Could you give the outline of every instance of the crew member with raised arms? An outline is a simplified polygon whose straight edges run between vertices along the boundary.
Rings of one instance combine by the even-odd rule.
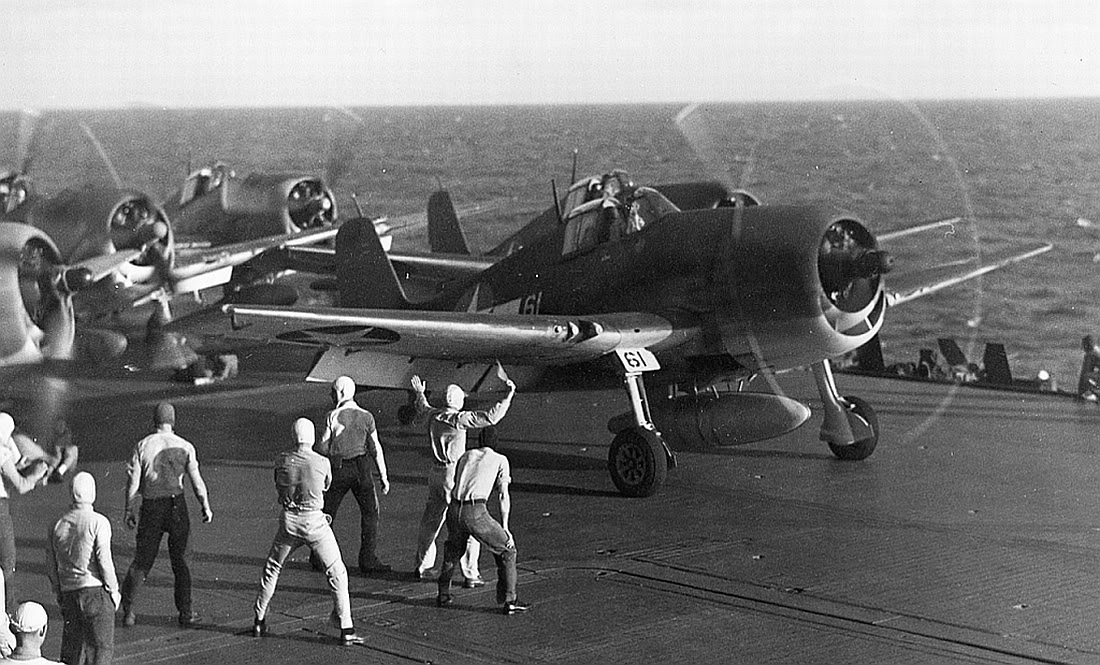
[[[362,639],[355,634],[351,615],[347,571],[330,524],[331,519],[322,510],[325,492],[330,486],[332,479],[331,465],[328,459],[312,450],[316,437],[314,424],[306,418],[299,418],[292,427],[297,449],[279,455],[275,460],[274,480],[282,511],[280,523],[268,555],[254,609],[253,635],[260,638],[267,633],[266,617],[284,561],[298,546],[307,545],[323,566],[333,598],[332,622],[340,631],[341,642],[346,645],[361,643]]]
[[[454,477],[457,461],[466,452],[467,430],[495,426],[507,413],[516,389],[515,385],[498,367],[498,376],[502,376],[508,388],[508,393],[488,410],[463,410],[466,395],[462,388],[454,384],[449,385],[445,392],[445,408],[432,408],[425,395],[426,385],[419,376],[412,376],[411,384],[416,396],[416,407],[419,417],[427,413],[431,450],[431,463],[428,470],[428,494],[420,525],[416,546],[414,576],[418,579],[424,579],[427,571],[433,567],[436,557],[436,540],[446,519],[447,509],[455,483]],[[480,545],[476,538],[470,537],[460,565],[467,589],[485,584],[478,571]]]
[[[6,596],[13,596],[16,561],[16,547],[13,523],[10,512],[8,488],[20,495],[25,494],[35,488],[49,473],[49,464],[43,460],[36,460],[29,469],[19,470],[16,465],[20,461],[21,454],[13,439],[15,428],[15,421],[8,413],[0,412],[0,565],[4,578]],[[6,607],[0,607],[0,611],[6,611]]]
[[[496,598],[504,614],[509,615],[527,610],[528,606],[517,601],[516,588],[517,579],[516,562],[517,553],[514,538],[509,528],[511,509],[509,487],[511,480],[509,463],[506,457],[488,447],[489,437],[479,437],[475,447],[463,454],[457,462],[455,473],[455,485],[447,512],[448,537],[444,545],[444,558],[438,582],[437,604],[442,608],[454,603],[450,588],[455,567],[465,551],[469,539],[472,535],[493,553],[497,569]],[[486,506],[487,500],[494,491],[499,492],[501,519],[499,523],[490,515]]]

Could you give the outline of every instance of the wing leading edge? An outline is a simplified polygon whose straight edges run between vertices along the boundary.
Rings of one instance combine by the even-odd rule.
[[[231,317],[232,337],[342,348],[345,352],[368,351],[396,356],[476,362],[497,360],[516,365],[563,365],[593,360],[618,349],[648,348],[667,340],[673,333],[671,324],[660,316],[640,313],[619,313],[571,317],[565,316],[386,310],[352,310],[337,308],[309,308],[227,305],[222,309]]]

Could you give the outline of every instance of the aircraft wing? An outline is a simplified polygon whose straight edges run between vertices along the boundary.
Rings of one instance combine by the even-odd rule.
[[[144,249],[134,249],[113,252],[108,254],[97,255],[68,267],[71,268],[82,268],[88,270],[91,276],[90,282],[96,282],[111,274],[123,265],[140,257]]]
[[[1038,247],[994,261],[973,269],[940,277],[931,281],[887,293],[887,306],[895,306],[926,296],[1011,265],[1033,258],[1049,251],[1054,247],[1050,244],[1045,244]],[[959,264],[952,264],[945,267],[957,270]]]
[[[171,274],[174,291],[179,293],[199,290],[228,282],[233,267],[244,263],[265,252],[318,243],[334,238],[338,227],[327,227],[292,234],[270,236],[232,244],[194,250],[188,249],[180,251]]]
[[[407,252],[389,251],[387,255],[398,273],[404,273],[436,279],[463,279],[479,274],[499,261],[501,257],[493,256],[479,256],[422,252]],[[329,274],[335,273],[335,250],[329,247],[318,247],[304,246],[291,248],[289,254],[292,267],[302,271]]]
[[[619,313],[588,316],[565,316],[357,309],[227,305],[222,310],[229,315],[232,329],[231,338],[276,341],[339,348],[350,354],[361,351],[413,358],[471,361],[499,361],[512,364],[541,366],[570,364],[592,360],[616,350],[645,348],[667,339],[672,333],[671,323],[661,317],[640,313]]]

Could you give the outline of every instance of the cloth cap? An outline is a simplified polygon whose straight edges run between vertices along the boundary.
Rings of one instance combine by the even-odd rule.
[[[461,387],[455,384],[451,384],[446,388],[445,401],[448,407],[452,408],[459,409],[464,405],[465,393]]]
[[[10,626],[12,632],[27,633],[34,633],[39,631],[47,625],[48,619],[47,613],[43,606],[36,602],[31,601],[27,601],[20,604],[10,618]]]
[[[315,443],[316,437],[315,428],[313,422],[306,418],[299,418],[294,423],[292,428],[296,443],[300,444],[305,443],[311,445]]]
[[[72,498],[75,503],[79,503],[94,504],[96,497],[96,485],[94,477],[89,472],[80,472],[75,475],[71,482],[71,490]]]
[[[341,402],[352,398],[355,393],[355,384],[354,380],[347,376],[340,376],[333,383],[333,388],[337,401]]]
[[[12,416],[5,412],[0,412],[0,441],[3,441],[10,437],[14,430],[15,424]]]
[[[162,402],[155,407],[154,420],[155,425],[160,425],[164,424],[171,425],[175,425],[175,410],[173,404],[166,402]]]

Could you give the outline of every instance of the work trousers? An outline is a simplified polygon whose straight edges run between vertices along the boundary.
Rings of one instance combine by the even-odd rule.
[[[439,595],[444,596],[449,595],[451,582],[456,565],[464,553],[468,540],[472,535],[493,553],[497,569],[496,595],[498,603],[512,602],[516,600],[516,549],[514,543],[510,545],[507,531],[489,514],[484,501],[472,502],[452,502],[448,508],[446,520],[449,533],[444,545],[444,558],[438,582]]]
[[[428,494],[420,525],[417,542],[415,569],[418,574],[422,574],[434,566],[437,552],[436,541],[445,522],[452,489],[453,489],[455,464],[443,465],[433,464],[428,473]],[[479,579],[478,561],[480,553],[480,543],[472,537],[468,540],[466,550],[459,562],[461,572],[466,579]]]
[[[334,613],[339,619],[341,628],[351,628],[353,624],[351,615],[347,569],[343,563],[339,547],[330,525],[330,518],[319,510],[302,512],[284,512],[279,528],[273,540],[261,578],[260,590],[256,599],[254,608],[256,620],[266,619],[269,604],[274,594],[282,567],[287,557],[300,546],[307,545],[323,567],[333,598]]]
[[[362,571],[379,565],[376,553],[376,537],[380,516],[378,499],[371,471],[371,461],[367,454],[347,460],[332,460],[332,469],[333,479],[329,488],[324,495],[323,512],[334,520],[345,494],[350,490],[358,503],[361,521],[360,547],[358,557],[358,565]]]
[[[174,599],[176,608],[180,615],[189,615],[192,609],[191,592],[192,581],[188,562],[189,554],[188,544],[190,529],[189,515],[185,496],[181,494],[176,496],[143,500],[140,510],[136,539],[136,551],[121,590],[123,611],[131,611],[139,590],[144,583],[155,561],[163,534],[168,533],[168,548],[171,566],[174,577]]]
[[[61,603],[61,611],[64,622],[61,645],[61,662],[71,665],[110,665],[113,657],[114,625],[115,608],[110,595],[102,586],[97,586],[62,592],[60,597]]]

